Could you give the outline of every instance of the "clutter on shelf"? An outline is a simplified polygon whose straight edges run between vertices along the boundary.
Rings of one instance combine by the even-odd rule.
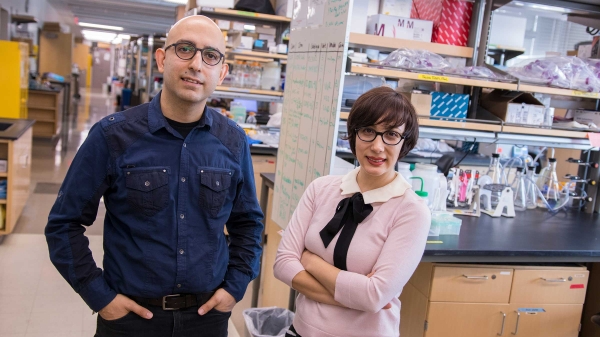
[[[567,57],[549,57],[526,62],[508,69],[509,74],[522,80],[527,82],[557,87],[561,88],[577,90],[585,92],[600,92],[600,81],[597,76],[600,71],[599,62],[595,61],[585,60],[575,56],[569,56]]]

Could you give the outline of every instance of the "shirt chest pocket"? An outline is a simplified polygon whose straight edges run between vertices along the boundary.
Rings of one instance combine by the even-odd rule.
[[[221,210],[230,191],[233,170],[210,168],[198,168],[198,173],[200,177],[200,206],[209,213],[211,217],[218,217],[219,213]]]
[[[169,198],[168,168],[145,168],[143,169],[138,169],[134,171],[130,170],[126,170],[127,203],[134,209],[149,217],[153,216],[168,206]]]

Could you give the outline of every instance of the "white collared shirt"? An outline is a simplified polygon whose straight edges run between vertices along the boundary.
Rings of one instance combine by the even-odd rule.
[[[362,193],[363,197],[365,205],[378,202],[386,202],[392,198],[404,195],[405,191],[412,188],[411,184],[405,180],[403,176],[396,172],[396,176],[394,180],[386,185],[379,188],[367,191],[363,193],[361,192],[360,188],[357,182],[357,176],[360,171],[360,167],[359,166],[342,177],[342,181],[340,187],[342,195],[354,194],[358,192]]]

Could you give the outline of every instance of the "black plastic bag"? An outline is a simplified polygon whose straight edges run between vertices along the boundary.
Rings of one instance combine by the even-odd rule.
[[[274,15],[275,12],[270,1],[268,0],[239,0],[237,4],[234,7],[234,9],[239,10]]]

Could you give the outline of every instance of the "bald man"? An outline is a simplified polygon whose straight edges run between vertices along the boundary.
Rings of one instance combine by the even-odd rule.
[[[232,307],[241,300],[250,281],[257,276],[261,252],[262,214],[256,198],[253,168],[245,134],[236,124],[206,106],[207,99],[226,76],[228,68],[224,61],[225,44],[220,29],[205,16],[193,16],[181,20],[170,30],[165,47],[156,51],[157,64],[164,77],[163,90],[151,102],[108,116],[92,127],[87,138],[77,153],[62,185],[45,230],[51,260],[61,274],[94,312],[98,312],[96,337],[122,336],[172,336],[225,337]],[[106,208],[104,227],[104,270],[97,267],[89,248],[84,228],[93,224],[102,197]],[[230,239],[228,245],[222,225],[226,224]]]

